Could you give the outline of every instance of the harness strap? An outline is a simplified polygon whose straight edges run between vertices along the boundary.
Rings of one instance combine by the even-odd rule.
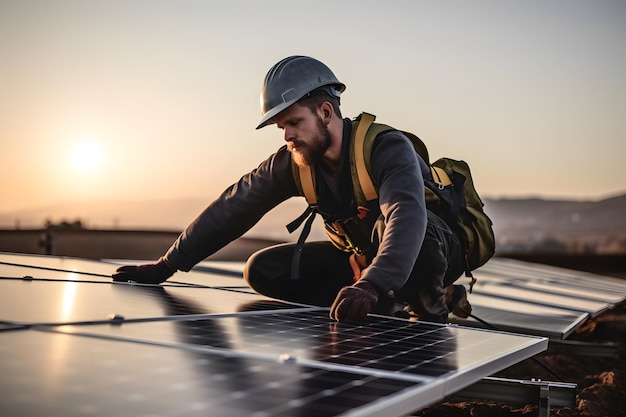
[[[436,184],[440,187],[444,187],[448,185],[452,184],[452,181],[446,172],[442,169],[438,167],[432,166],[430,168],[433,179]]]
[[[309,205],[317,205],[317,199],[313,175],[313,168],[310,166],[298,166],[301,188],[306,200]]]
[[[312,224],[317,213],[317,208],[314,206],[309,206],[299,217],[287,225],[287,228],[290,233],[294,231],[306,220],[305,224],[296,244],[292,260],[291,271],[291,280],[299,280],[300,260],[304,243],[310,232]]]

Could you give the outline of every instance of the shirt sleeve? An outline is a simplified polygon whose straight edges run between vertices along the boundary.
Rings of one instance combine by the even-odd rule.
[[[424,188],[422,171],[426,165],[416,153],[412,144],[406,136],[397,131],[382,133],[376,140],[371,161],[373,176],[378,185],[379,203],[384,222],[384,229],[380,237],[377,253],[370,266],[365,270],[362,278],[377,286],[382,293],[392,296],[402,287],[409,277],[418,255],[425,235],[427,219],[424,195]]]
[[[229,187],[194,220],[182,233],[166,253],[164,257],[176,270],[188,271],[196,264],[242,235],[258,222],[266,213],[285,200],[299,194],[291,170],[291,156],[284,145],[255,169],[242,177],[235,183]]]

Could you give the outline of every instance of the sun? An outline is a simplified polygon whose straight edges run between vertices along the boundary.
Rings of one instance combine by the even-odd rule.
[[[103,150],[100,144],[96,141],[88,140],[78,142],[74,145],[72,153],[72,163],[75,169],[82,172],[86,172],[95,171],[101,167],[103,162],[104,156]]]

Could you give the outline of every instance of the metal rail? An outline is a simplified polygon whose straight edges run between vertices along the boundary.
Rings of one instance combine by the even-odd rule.
[[[549,417],[551,406],[563,407],[576,406],[576,384],[559,382],[536,380],[525,380],[491,377],[487,377],[455,393],[452,395],[468,398],[517,403],[518,404],[538,404],[539,417]]]

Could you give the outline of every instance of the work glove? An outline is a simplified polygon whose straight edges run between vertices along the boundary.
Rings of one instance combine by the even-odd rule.
[[[365,280],[360,280],[351,286],[347,286],[342,288],[337,295],[330,309],[330,318],[339,321],[364,321],[368,313],[372,311],[377,303],[379,295],[375,287]]]
[[[153,264],[136,265],[129,265],[123,266],[117,269],[115,274],[112,275],[113,281],[122,282],[134,281],[138,283],[155,284],[159,284],[165,281],[177,271],[172,267],[162,258],[159,261]]]

